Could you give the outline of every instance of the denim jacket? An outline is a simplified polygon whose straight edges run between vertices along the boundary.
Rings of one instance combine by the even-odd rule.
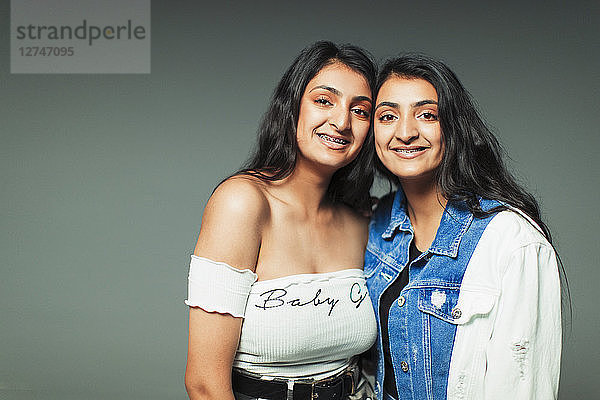
[[[409,246],[414,234],[405,206],[404,194],[399,190],[396,195],[383,198],[372,218],[364,267],[369,291],[377,318],[379,331],[382,323],[388,323],[390,351],[400,400],[449,399],[552,399],[557,397],[561,346],[560,287],[556,258],[552,247],[533,223],[517,210],[507,210],[476,219],[463,203],[448,202],[435,238],[429,249],[407,266]],[[409,281],[390,309],[388,321],[380,321],[379,308],[381,295],[404,268],[409,268]],[[377,355],[376,396],[382,400],[384,369],[382,340],[380,334],[376,343]],[[483,199],[479,201],[484,210],[490,210],[501,203]]]

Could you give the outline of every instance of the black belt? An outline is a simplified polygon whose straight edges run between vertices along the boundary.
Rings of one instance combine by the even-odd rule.
[[[288,381],[280,379],[270,380],[262,379],[234,369],[232,377],[232,383],[233,391],[238,392],[253,397],[265,398],[272,400],[342,400],[355,393],[360,375],[360,371],[358,366],[354,366],[333,377],[317,381],[295,381],[292,386],[288,389]]]

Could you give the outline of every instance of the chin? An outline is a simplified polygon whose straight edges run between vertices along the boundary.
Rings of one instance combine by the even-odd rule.
[[[428,171],[424,172],[422,171],[411,173],[412,172],[403,171],[402,173],[398,173],[394,172],[394,175],[399,179],[400,183],[405,183],[403,182],[410,183],[414,182],[427,183],[433,183],[435,180],[435,173],[432,171]]]
[[[399,179],[408,181],[426,179],[434,179],[435,171],[429,168],[420,168],[416,166],[404,165],[399,165],[396,163],[389,163],[392,165],[389,166],[384,163],[383,165],[393,174]]]
[[[324,167],[330,168],[336,170],[340,169],[346,166],[352,162],[356,158],[354,157],[350,159],[346,157],[341,157],[333,155],[322,155],[324,156],[314,158],[312,161]]]
[[[351,162],[347,161],[349,162],[324,162],[320,163],[324,168],[328,168],[333,170],[336,171],[348,165]]]

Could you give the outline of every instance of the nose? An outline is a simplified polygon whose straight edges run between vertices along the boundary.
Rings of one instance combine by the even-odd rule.
[[[394,137],[404,143],[410,143],[416,139],[419,135],[418,127],[416,123],[410,118],[403,118],[397,126],[397,128],[394,133]]]
[[[351,119],[350,110],[344,109],[341,107],[336,107],[336,109],[332,110],[329,121],[330,125],[335,128],[339,132],[343,132],[349,130],[351,126]]]

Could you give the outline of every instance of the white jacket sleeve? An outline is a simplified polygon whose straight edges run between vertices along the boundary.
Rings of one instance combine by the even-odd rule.
[[[561,293],[556,256],[551,246],[547,243],[530,243],[513,251],[503,276],[497,314],[487,351],[487,368],[484,379],[485,399],[538,400],[557,399],[561,353]]]

